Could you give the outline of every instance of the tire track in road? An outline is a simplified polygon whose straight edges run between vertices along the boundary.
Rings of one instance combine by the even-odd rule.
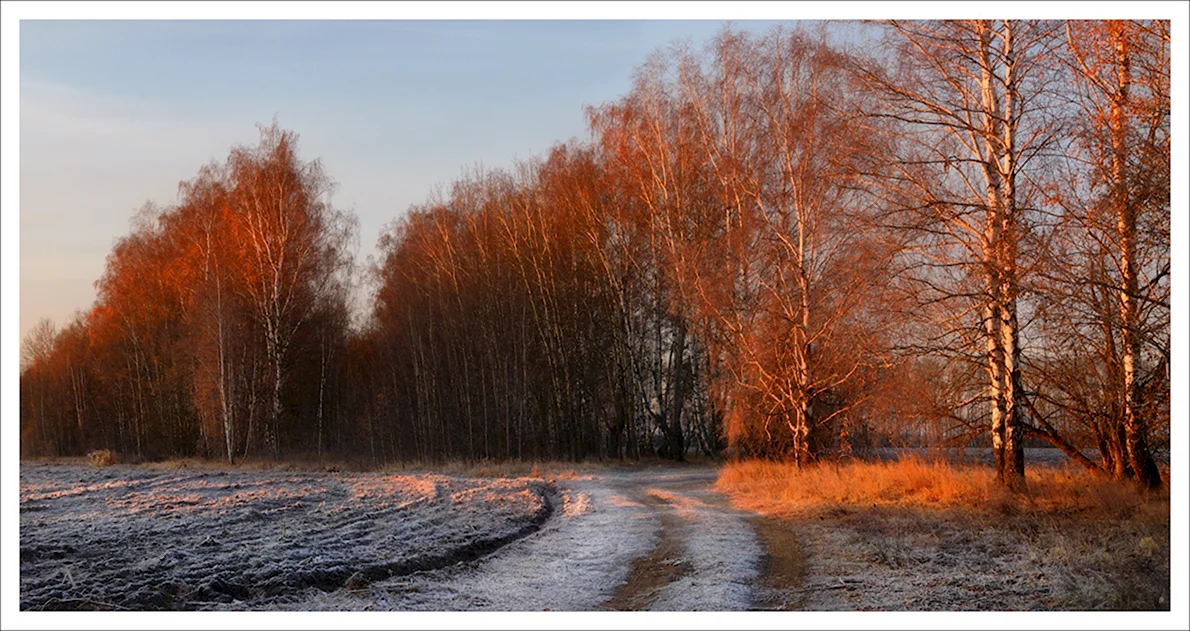
[[[690,572],[692,568],[686,558],[687,553],[683,544],[682,521],[674,512],[669,501],[653,493],[646,492],[639,496],[640,501],[658,514],[661,526],[660,537],[655,547],[648,554],[633,561],[627,581],[618,588],[614,596],[604,604],[605,608],[621,611],[635,611],[647,609],[656,599],[660,590]]]
[[[628,495],[637,497],[654,512],[662,534],[653,550],[633,563],[627,582],[603,606],[607,609],[682,611],[709,610],[747,610],[755,602],[762,556],[761,541],[747,514],[732,508],[722,496],[709,490],[717,474],[714,469],[665,467],[611,477],[608,481]]]
[[[749,518],[760,539],[763,550],[760,561],[758,589],[753,599],[752,608],[765,611],[787,611],[801,609],[805,603],[804,586],[809,565],[806,551],[795,533],[788,524],[774,518],[757,515]]]

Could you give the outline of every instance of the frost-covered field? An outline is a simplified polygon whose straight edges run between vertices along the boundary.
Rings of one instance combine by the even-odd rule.
[[[428,474],[337,474],[190,470],[169,472],[125,465],[100,469],[78,465],[24,463],[21,470],[21,609],[426,610],[582,611],[616,609],[691,610],[740,610],[754,607],[761,547],[747,516],[709,489],[718,472],[707,467],[604,469],[593,475],[567,475],[550,482],[535,478],[470,478]]]
[[[555,501],[544,481],[526,478],[504,479],[463,478],[429,474],[343,474],[221,471],[165,471],[127,466],[96,468],[81,465],[22,463],[20,477],[20,597],[22,609],[199,609],[277,606],[304,601],[312,594],[347,589],[474,559],[538,529],[553,514]]]

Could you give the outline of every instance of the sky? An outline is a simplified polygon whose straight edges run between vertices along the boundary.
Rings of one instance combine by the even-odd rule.
[[[255,144],[258,124],[276,121],[299,134],[302,157],[321,159],[328,174],[339,183],[332,202],[360,218],[359,262],[371,254],[383,226],[475,164],[498,168],[545,152],[554,142],[588,137],[582,106],[614,100],[628,90],[634,70],[652,50],[686,38],[700,46],[725,26],[722,20],[413,21],[409,20],[319,21],[147,21],[25,20],[20,24],[20,328],[22,337],[42,317],[64,326],[77,310],[89,310],[112,243],[130,230],[130,219],[147,200],[165,206],[175,202],[177,186],[213,159],[222,161],[234,144]],[[733,21],[735,28],[764,32],[776,21]]]

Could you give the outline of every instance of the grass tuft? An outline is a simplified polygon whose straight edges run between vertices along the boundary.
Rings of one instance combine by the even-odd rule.
[[[117,464],[119,461],[117,457],[111,450],[104,449],[90,451],[87,455],[88,462],[91,466],[98,467],[107,467]]]

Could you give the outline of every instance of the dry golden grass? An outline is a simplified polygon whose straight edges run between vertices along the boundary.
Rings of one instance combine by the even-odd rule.
[[[40,463],[55,463],[79,465],[87,465],[91,463],[86,456],[64,456],[58,457],[42,456],[36,457],[21,457],[21,462]]]
[[[1168,610],[1170,603],[1170,498],[1168,490],[1147,493],[1074,467],[1031,467],[1027,472],[1027,491],[1016,495],[1000,488],[990,467],[960,465],[909,458],[894,462],[827,464],[802,470],[783,463],[749,461],[726,464],[715,487],[738,507],[774,517],[804,538],[817,573],[809,582],[828,582],[837,573],[855,573],[866,583],[861,602],[841,604],[819,599],[807,603],[810,608],[938,609],[995,608],[1090,610]],[[927,575],[948,577],[942,583],[967,586],[962,594],[937,587],[922,593],[913,591],[914,580]],[[1031,577],[1018,584],[1015,577]]]
[[[593,474],[610,469],[635,469],[663,466],[709,467],[717,465],[717,461],[697,456],[691,457],[687,463],[681,464],[668,460],[647,457],[636,461],[626,461],[613,459],[576,462],[565,460],[416,460],[376,463],[366,458],[345,459],[339,458],[321,458],[312,453],[293,453],[280,460],[261,455],[238,459],[230,465],[225,458],[176,457],[159,460],[146,460],[109,451],[114,459],[106,464],[133,465],[158,470],[315,472],[338,472],[422,473],[426,472],[450,475],[482,477],[531,477],[555,480],[565,480]],[[23,462],[48,462],[68,464],[92,464],[92,455],[87,456],[21,457]]]
[[[606,466],[598,463],[577,463],[566,461],[487,461],[469,462],[465,461],[425,462],[411,461],[382,466],[379,470],[385,472],[418,472],[427,471],[440,474],[481,477],[525,477],[560,480],[577,478],[581,473],[590,473]]]
[[[173,458],[168,460],[147,462],[140,465],[147,468],[170,471],[184,470],[220,471],[224,470],[239,471],[300,471],[317,472],[351,470],[344,463],[329,461],[315,461],[295,460],[277,461],[266,459],[256,459],[238,460],[233,466],[225,460],[210,460],[199,458]]]
[[[460,460],[440,462],[409,461],[375,466],[360,462],[295,458],[278,461],[263,458],[240,460],[233,466],[222,460],[210,460],[199,458],[176,458],[162,461],[143,463],[144,467],[161,470],[207,470],[306,472],[357,472],[412,473],[429,472],[446,475],[482,477],[522,477],[547,478],[557,480],[572,479],[583,473],[588,473],[607,466],[597,463],[577,463],[561,461],[489,461],[469,462]]]
[[[96,467],[107,467],[118,463],[118,459],[112,451],[105,449],[91,451],[87,455],[87,459],[90,465]]]
[[[1033,467],[1027,471],[1027,491],[1019,494],[1008,493],[997,482],[991,467],[951,464],[946,462],[907,458],[890,462],[854,462],[825,464],[800,470],[791,464],[766,461],[741,461],[724,465],[715,490],[729,494],[738,506],[766,514],[788,516],[859,507],[900,507],[935,509],[958,508],[1006,513],[1022,512],[1073,513],[1093,511],[1120,516],[1155,508],[1168,510],[1168,490],[1157,493],[1138,493],[1133,487],[1071,467]]]
[[[553,480],[567,480],[615,467],[646,466],[659,463],[646,460],[638,463],[625,463],[618,461],[590,461],[579,463],[564,461],[513,460],[509,461],[486,460],[474,461],[455,460],[447,461],[409,461],[375,464],[362,460],[331,459],[297,455],[278,461],[264,456],[237,460],[233,466],[224,459],[207,459],[196,457],[185,457],[143,462],[125,458],[107,450],[96,450],[83,457],[22,458],[27,462],[50,462],[104,466],[115,464],[130,464],[156,470],[311,472],[317,473],[340,472],[420,473],[427,472],[448,475],[483,477],[529,477]],[[99,457],[100,451],[110,455]]]

